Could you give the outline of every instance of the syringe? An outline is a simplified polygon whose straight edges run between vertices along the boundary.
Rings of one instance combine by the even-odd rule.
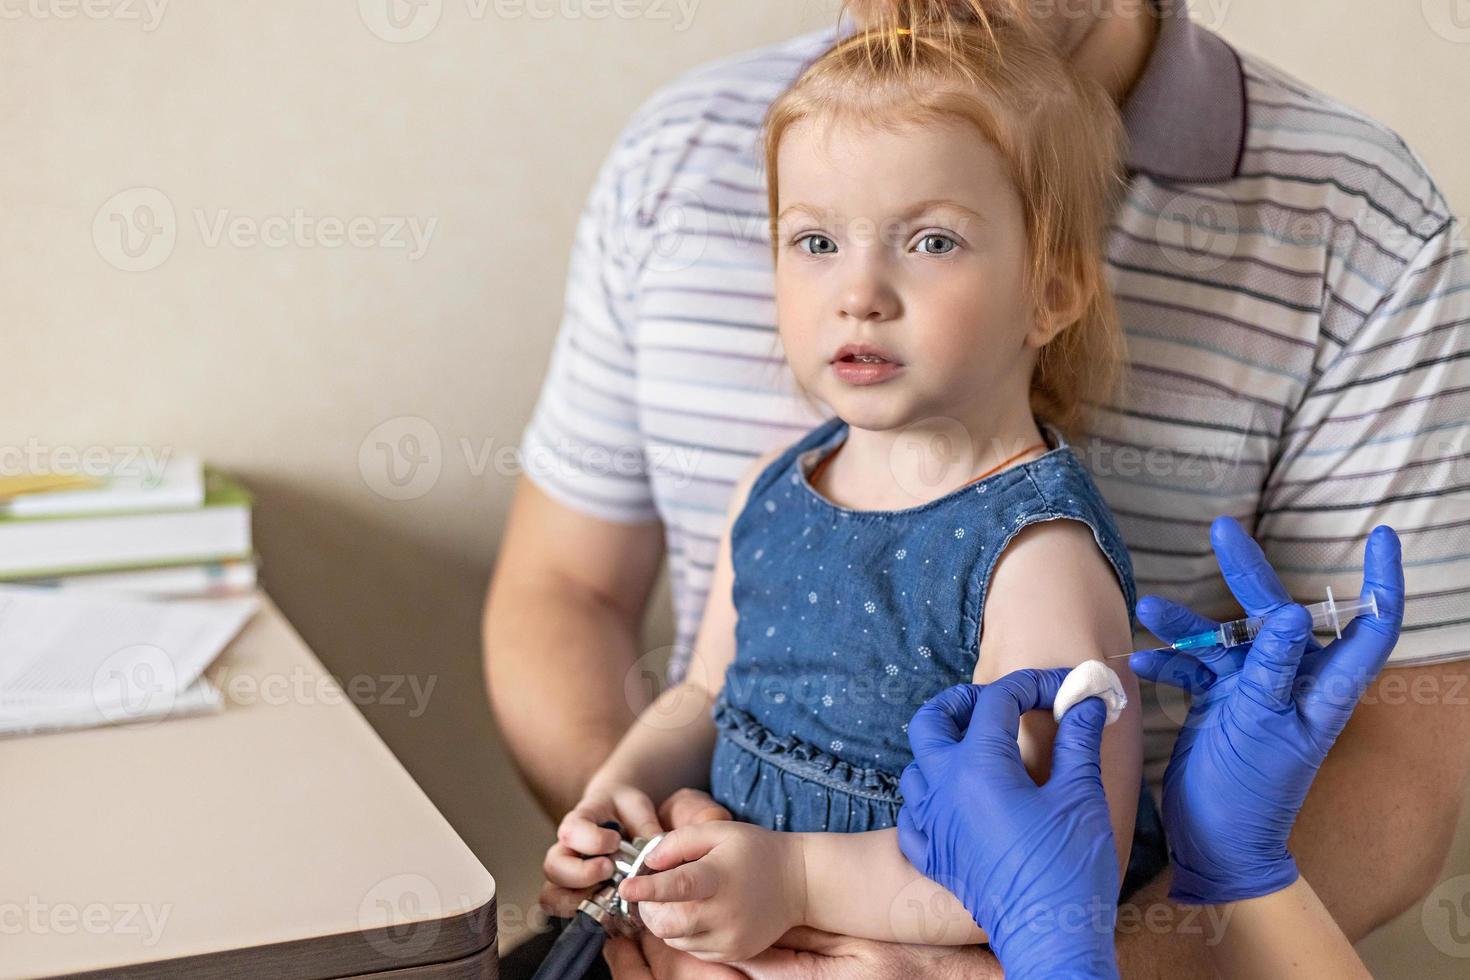
[[[1264,624],[1264,617],[1255,616],[1220,624],[1216,629],[1179,638],[1170,645],[1174,650],[1185,650],[1216,646],[1226,647],[1249,643],[1257,636]],[[1319,629],[1330,627],[1340,639],[1342,623],[1363,610],[1371,610],[1373,617],[1379,616],[1376,595],[1370,590],[1366,599],[1361,598],[1339,602],[1335,600],[1332,590],[1329,585],[1326,600],[1303,607],[1311,615],[1314,628]]]
[[[1214,629],[1179,638],[1170,644],[1171,648],[1180,651],[1218,646],[1227,647],[1249,643],[1257,636],[1264,624],[1264,616],[1255,616],[1222,623]],[[1366,598],[1337,601],[1329,585],[1326,600],[1304,606],[1312,618],[1314,629],[1331,628],[1339,639],[1342,635],[1342,626],[1360,612],[1369,611],[1376,619],[1379,615],[1376,594],[1370,590]],[[1106,659],[1114,659],[1132,654],[1120,654]]]

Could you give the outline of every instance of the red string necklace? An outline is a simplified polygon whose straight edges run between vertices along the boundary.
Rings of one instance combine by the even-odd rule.
[[[1032,445],[1014,454],[994,467],[960,486],[967,486],[980,481],[1000,470],[1013,461],[1026,454],[1039,448],[1045,449],[1047,444],[1043,441]],[[822,470],[837,454],[845,444],[845,439],[838,447],[818,462],[808,476],[808,482],[814,487]]]

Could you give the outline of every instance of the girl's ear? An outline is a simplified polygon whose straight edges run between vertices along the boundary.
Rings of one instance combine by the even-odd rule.
[[[1053,275],[1048,283],[1033,326],[1027,335],[1027,342],[1038,349],[1051,341],[1055,336],[1081,319],[1091,299],[1091,292],[1082,276],[1074,274],[1069,275],[1060,272]]]

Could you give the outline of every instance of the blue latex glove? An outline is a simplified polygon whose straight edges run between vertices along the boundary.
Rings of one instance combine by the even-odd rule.
[[[989,685],[958,685],[941,692],[920,708],[908,726],[915,758],[900,778],[904,804],[898,817],[899,845],[911,864],[958,897],[987,935],[1009,978],[1118,977],[1113,940],[1119,882],[1118,859],[1101,777],[1099,749],[1107,710],[1099,698],[1088,698],[1066,712],[1056,737],[1051,777],[1039,788],[1024,767],[1017,741],[1020,717],[1026,710],[1051,707],[1067,669],[1016,671]]]
[[[1135,674],[1191,692],[1192,704],[1165,774],[1163,817],[1174,869],[1170,897],[1186,904],[1216,904],[1268,895],[1293,883],[1299,874],[1287,842],[1313,778],[1365,689],[1382,668],[1398,638],[1404,607],[1404,583],[1398,537],[1387,525],[1375,528],[1367,541],[1362,595],[1375,592],[1381,618],[1360,614],[1325,648],[1311,638],[1311,616],[1291,599],[1255,541],[1231,518],[1216,519],[1210,535],[1225,581],[1248,615],[1265,615],[1265,625],[1250,646],[1204,648],[1183,653],[1169,649],[1137,651],[1130,660]],[[1150,594],[1137,603],[1139,620],[1165,643],[1218,625],[1177,604]]]

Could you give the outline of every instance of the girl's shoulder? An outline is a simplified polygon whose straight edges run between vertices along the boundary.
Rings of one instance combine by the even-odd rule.
[[[1058,447],[1044,456],[1026,464],[1030,487],[1024,501],[1017,504],[1008,532],[1007,541],[1025,526],[1068,517],[1087,526],[1096,547],[1104,554],[1115,571],[1131,611],[1136,599],[1131,556],[1114,515],[1082,459],[1071,445],[1062,440]]]
[[[1103,512],[1110,521],[1112,516],[1097,486],[1082,460],[1070,445],[1063,445],[1030,464],[1031,481],[1034,487],[1036,504],[1044,508],[1059,511],[1071,509]]]
[[[772,451],[756,459],[747,472],[750,488],[747,504],[758,497],[773,484],[788,473],[794,474],[802,455],[833,440],[846,425],[841,418],[834,416],[818,424],[786,447]]]
[[[733,535],[741,515],[789,471],[794,473],[799,455],[822,444],[833,436],[843,424],[840,418],[835,417],[822,422],[788,445],[770,450],[755,457],[736,481],[730,500],[727,516],[727,525]]]

